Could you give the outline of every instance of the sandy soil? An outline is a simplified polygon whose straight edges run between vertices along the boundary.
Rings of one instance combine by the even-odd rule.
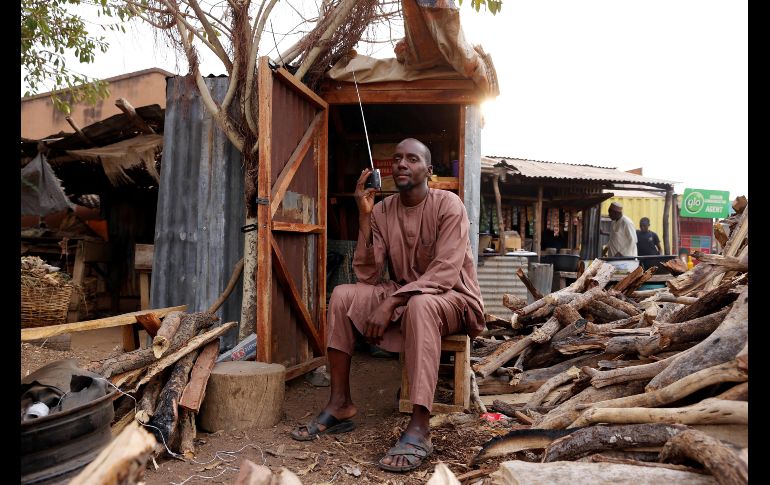
[[[408,421],[408,416],[395,411],[400,374],[398,360],[376,358],[356,354],[351,379],[351,389],[354,401],[359,407],[356,430],[349,433],[323,437],[311,442],[299,442],[290,438],[289,433],[295,426],[305,423],[325,405],[330,388],[315,387],[301,377],[286,384],[285,417],[272,429],[220,430],[215,433],[198,432],[199,445],[193,462],[174,459],[158,460],[159,469],[149,468],[145,474],[146,484],[179,484],[191,477],[185,484],[234,483],[240,461],[247,459],[277,471],[285,467],[298,475],[304,484],[342,483],[415,484],[425,483],[439,461],[444,462],[458,475],[471,470],[467,463],[485,441],[509,430],[477,421],[463,427],[444,426],[434,429],[432,437],[435,451],[428,461],[416,470],[405,474],[390,473],[379,469],[375,464],[395,442]],[[236,454],[216,456],[217,451],[240,451]],[[346,470],[361,473],[358,478]]]

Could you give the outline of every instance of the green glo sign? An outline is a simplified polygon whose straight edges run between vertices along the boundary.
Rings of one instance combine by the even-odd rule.
[[[680,217],[701,218],[725,218],[729,216],[729,208],[730,200],[728,191],[707,190],[686,188],[682,197],[680,212]]]

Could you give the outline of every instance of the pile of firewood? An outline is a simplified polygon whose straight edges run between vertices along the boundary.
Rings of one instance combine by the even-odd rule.
[[[134,397],[123,396],[116,401],[115,422],[112,435],[116,435],[126,426],[135,420],[148,426],[158,442],[156,453],[169,450],[180,455],[194,453],[193,441],[196,435],[195,416],[199,410],[204,396],[206,384],[219,352],[219,336],[235,326],[236,321],[213,327],[218,318],[212,312],[186,313],[175,311],[167,314],[162,321],[154,312],[136,316],[137,320],[153,339],[152,346],[125,353],[89,364],[88,369],[102,375],[126,393]]]
[[[724,249],[720,255],[693,254],[700,264],[666,282],[666,288],[642,291],[637,290],[655,271],[638,269],[610,288],[613,266],[596,259],[572,285],[545,296],[533,293],[535,300],[531,305],[514,296],[506,296],[503,303],[515,313],[510,320],[487,316],[488,330],[473,341],[472,364],[481,402],[519,421],[512,432],[489,441],[474,459],[475,464],[500,455],[521,458],[523,462],[505,462],[494,476],[499,483],[527,483],[529,478],[548,476],[556,483],[580,473],[594,473],[593,482],[602,482],[611,469],[613,480],[644,483],[655,474],[677,474],[677,482],[697,483],[747,483],[748,367],[748,207],[741,197],[733,205],[737,213],[729,219],[729,239],[718,223],[714,231]],[[572,462],[604,462],[590,471],[582,470],[589,464]],[[533,467],[523,461],[535,459],[543,463]]]

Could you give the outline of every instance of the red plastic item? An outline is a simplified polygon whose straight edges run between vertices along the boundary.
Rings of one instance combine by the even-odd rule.
[[[503,414],[499,413],[493,413],[487,412],[489,413],[483,413],[480,417],[485,420],[489,422],[495,422],[500,421],[507,418],[507,416]]]

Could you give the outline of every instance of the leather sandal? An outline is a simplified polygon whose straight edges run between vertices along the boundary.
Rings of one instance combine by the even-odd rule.
[[[416,436],[403,433],[396,444],[388,450],[385,456],[379,461],[378,466],[384,470],[394,472],[405,472],[413,470],[421,466],[423,462],[433,451],[433,446],[429,438],[425,439]],[[382,463],[385,457],[395,457],[397,456],[403,456],[407,459],[407,464],[399,466]]]
[[[336,434],[349,432],[355,429],[355,423],[350,419],[345,419],[341,420],[325,411],[323,411],[306,425],[300,426],[290,433],[292,438],[299,441],[309,441],[315,439],[319,436],[326,434]],[[326,429],[320,430],[319,425],[324,425]],[[300,434],[304,429],[307,434]]]

